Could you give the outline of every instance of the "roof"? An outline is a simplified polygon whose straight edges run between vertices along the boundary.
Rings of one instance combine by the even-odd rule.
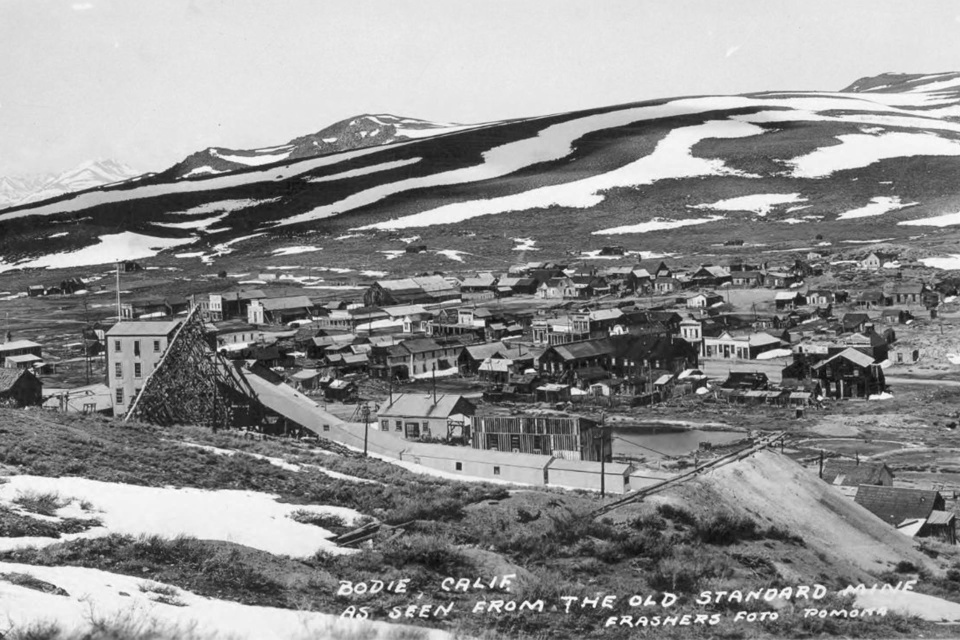
[[[924,288],[923,284],[919,283],[911,283],[909,284],[894,284],[889,291],[894,294],[919,294],[923,292]]]
[[[313,379],[319,375],[319,371],[312,369],[304,369],[291,375],[291,378],[298,380],[309,380]]]
[[[655,380],[654,384],[659,386],[667,384],[673,380],[673,376],[665,374],[659,377]]]
[[[0,368],[0,392],[5,392],[12,388],[23,375],[31,375],[27,370],[8,368]]]
[[[926,521],[928,525],[949,525],[955,519],[957,515],[952,512],[946,511],[935,510],[931,512]]]
[[[858,366],[865,367],[872,365],[875,361],[873,357],[869,356],[854,348],[850,347],[827,359],[813,365],[813,369],[818,369],[832,362],[837,359],[845,359],[852,362]]]
[[[594,340],[585,341],[553,346],[552,348],[559,356],[565,360],[575,360],[585,358],[589,358],[608,354],[614,351],[613,347],[608,341],[602,340],[598,341]]]
[[[484,360],[479,367],[479,371],[494,372],[509,372],[512,361],[510,360],[490,357]]]
[[[23,355],[6,356],[6,360],[16,363],[26,363],[42,361],[43,359],[33,354],[25,354]]]
[[[475,360],[484,360],[498,354],[502,354],[510,349],[501,342],[491,342],[489,343],[483,343],[468,345],[464,348],[471,358]]]
[[[406,340],[401,343],[401,346],[411,353],[419,353],[444,349],[433,340],[428,338],[415,338],[417,339]]]
[[[179,319],[161,322],[150,322],[128,321],[120,322],[114,325],[107,331],[106,336],[111,337],[140,336],[166,336],[172,333],[180,323]]]
[[[65,395],[68,411],[82,412],[86,405],[95,404],[95,411],[105,411],[113,408],[113,400],[110,388],[102,383],[70,389],[63,389],[51,394],[44,392],[45,399],[43,407],[53,409],[59,409],[61,405],[61,395]]]
[[[748,338],[748,342],[750,346],[762,346],[772,344],[779,344],[783,341],[767,333],[758,333],[756,334],[751,334]]]
[[[943,500],[938,491],[901,488],[867,485],[860,485],[854,501],[873,513],[886,522],[895,525],[912,518],[928,518],[936,507],[943,504]]]
[[[775,295],[775,300],[779,300],[790,301],[795,300],[800,294],[796,292],[777,292]]]
[[[248,385],[252,388],[258,401],[268,408],[318,434],[322,434],[322,425],[344,425],[345,421],[326,411],[309,398],[298,392],[288,385],[280,383],[275,384],[249,370],[226,366],[226,372],[239,380],[241,387]]]
[[[428,313],[423,306],[416,304],[412,304],[408,305],[399,305],[382,307],[381,310],[391,317],[402,317],[407,315]]]
[[[422,394],[406,393],[395,397],[392,403],[377,412],[379,416],[409,416],[425,418],[442,418],[449,417],[464,406],[457,407],[463,401],[472,412],[474,405],[463,396],[458,394],[443,394],[436,397],[436,403],[432,394]]]
[[[18,340],[0,344],[0,352],[5,351],[9,351],[22,349],[39,348],[43,346],[30,340]]]
[[[589,312],[589,319],[596,321],[610,320],[620,318],[623,316],[622,310],[618,308],[612,308],[610,309],[601,309]]]
[[[823,480],[830,484],[841,486],[880,485],[885,474],[885,469],[888,474],[889,470],[884,463],[857,462],[851,460],[829,459],[824,462],[823,473]]]
[[[307,296],[301,295],[297,296],[290,296],[278,298],[265,298],[259,301],[263,308],[270,311],[289,309],[296,309],[309,308],[314,305]]]

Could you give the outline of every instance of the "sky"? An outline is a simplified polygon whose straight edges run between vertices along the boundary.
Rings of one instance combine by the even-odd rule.
[[[767,90],[839,90],[861,77],[887,72],[926,73],[960,70],[960,4],[954,1],[828,0],[193,0],[0,0],[0,176],[62,171],[84,161],[110,157],[142,171],[163,170],[193,152],[212,146],[251,148],[277,145],[357,114],[384,113],[448,122],[474,123],[684,95],[727,94]]]

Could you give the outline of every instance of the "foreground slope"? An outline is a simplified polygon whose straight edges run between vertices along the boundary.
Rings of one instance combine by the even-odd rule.
[[[741,603],[696,604],[699,592],[822,584],[835,591],[855,582],[888,580],[892,563],[902,579],[941,580],[941,565],[917,553],[910,542],[841,497],[788,459],[767,451],[709,473],[650,502],[622,507],[600,521],[591,516],[600,499],[592,494],[468,485],[415,475],[383,461],[357,459],[292,444],[253,442],[196,428],[167,429],[39,412],[0,410],[0,464],[8,478],[0,497],[0,526],[7,551],[0,552],[0,617],[22,634],[32,620],[48,617],[69,628],[83,621],[81,599],[106,621],[151,617],[166,625],[207,631],[219,616],[230,615],[230,630],[243,637],[286,637],[296,623],[333,637],[426,637],[429,631],[389,633],[390,611],[410,604],[451,607],[448,614],[405,621],[462,637],[575,637],[629,638],[637,629],[607,625],[610,616],[638,615],[625,596],[671,592],[678,596],[676,612],[718,616],[718,626],[699,630],[714,635],[743,633],[743,624],[732,620]],[[136,518],[118,513],[115,499],[127,485],[216,496],[253,491],[271,495],[276,504],[261,515],[339,533],[353,526],[326,513],[309,513],[312,504],[352,509],[392,526],[358,552],[336,554],[307,534],[287,553],[275,546],[297,532],[278,529],[272,544],[222,529],[242,522],[225,516],[215,529],[184,529],[179,537],[168,522],[159,523],[153,535],[122,528]],[[799,631],[867,637],[945,637],[945,630],[897,616],[825,623],[803,620],[803,601],[777,604],[780,620],[751,626],[750,637],[778,637]],[[340,580],[409,580],[412,594],[336,595]],[[447,576],[489,579],[514,573],[512,590],[443,591],[438,587]],[[478,614],[475,603],[494,599],[544,601],[543,613],[505,611]],[[587,607],[562,614],[563,597],[593,598],[611,594],[622,596],[612,609]],[[350,605],[368,607],[370,625],[359,631],[332,621]],[[17,548],[11,541],[28,536],[48,537],[44,544]],[[691,628],[663,629],[662,637],[689,637]],[[824,606],[850,606],[831,596]],[[303,554],[312,539],[318,553]],[[207,501],[207,518],[219,508]],[[77,477],[75,497],[67,476]],[[66,533],[86,526],[84,536]]]
[[[0,254],[9,267],[49,266],[57,261],[36,259],[44,254],[61,255],[88,247],[108,249],[121,233],[135,234],[148,256],[165,247],[219,246],[259,233],[258,245],[310,234],[353,233],[382,242],[411,229],[424,236],[454,229],[465,234],[488,230],[492,220],[509,234],[561,245],[576,236],[585,243],[643,236],[681,227],[683,234],[741,233],[750,228],[776,238],[811,238],[813,227],[835,240],[862,239],[864,227],[885,237],[904,238],[931,233],[956,222],[960,196],[954,177],[960,166],[960,73],[859,81],[843,92],[775,92],[662,100],[490,124],[464,129],[427,129],[432,135],[421,138],[393,135],[393,143],[296,160],[291,149],[257,150],[248,165],[271,159],[270,164],[185,181],[181,171],[0,212]]]

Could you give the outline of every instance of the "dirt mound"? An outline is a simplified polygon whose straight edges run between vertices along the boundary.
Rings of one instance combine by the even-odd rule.
[[[706,473],[671,492],[672,497],[679,498],[687,505],[708,505],[711,510],[726,509],[739,514],[748,515],[762,525],[780,528],[803,539],[807,548],[815,558],[811,561],[820,567],[831,567],[830,574],[855,579],[866,579],[890,570],[901,559],[937,572],[938,566],[934,561],[917,550],[916,542],[883,522],[791,459],[768,450]],[[793,567],[802,573],[811,574],[800,567]]]

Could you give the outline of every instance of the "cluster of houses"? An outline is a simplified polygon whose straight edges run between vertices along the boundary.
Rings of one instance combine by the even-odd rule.
[[[932,538],[951,545],[956,545],[956,514],[946,509],[946,500],[939,491],[894,486],[895,476],[885,463],[832,458],[821,462],[819,473],[821,479],[905,535],[916,538]]]
[[[333,300],[310,289],[274,286],[123,301],[118,326],[90,338],[111,357],[119,332],[141,332],[138,342],[165,345],[178,316],[198,307],[210,346],[230,359],[253,363],[281,373],[295,388],[339,402],[356,398],[359,378],[380,379],[390,383],[450,376],[472,376],[483,382],[489,398],[528,402],[567,403],[597,399],[626,404],[650,404],[681,394],[702,392],[719,365],[727,370],[715,390],[731,403],[806,404],[822,397],[867,397],[884,392],[883,364],[915,361],[920,354],[896,348],[896,327],[939,303],[940,293],[921,284],[898,282],[852,295],[845,291],[808,289],[796,285],[823,271],[814,254],[780,266],[734,260],[725,266],[703,265],[694,269],[674,268],[662,260],[603,269],[536,261],[512,267],[505,273],[479,273],[460,278],[435,274],[377,280],[348,299]],[[121,412],[136,393],[152,366],[146,360],[109,366],[107,383]],[[730,312],[723,292],[740,287],[770,287],[772,309],[764,314]],[[12,353],[9,362],[29,368],[41,354]],[[884,267],[887,257],[871,254],[861,268]],[[608,247],[608,255],[618,255],[618,247]]]

